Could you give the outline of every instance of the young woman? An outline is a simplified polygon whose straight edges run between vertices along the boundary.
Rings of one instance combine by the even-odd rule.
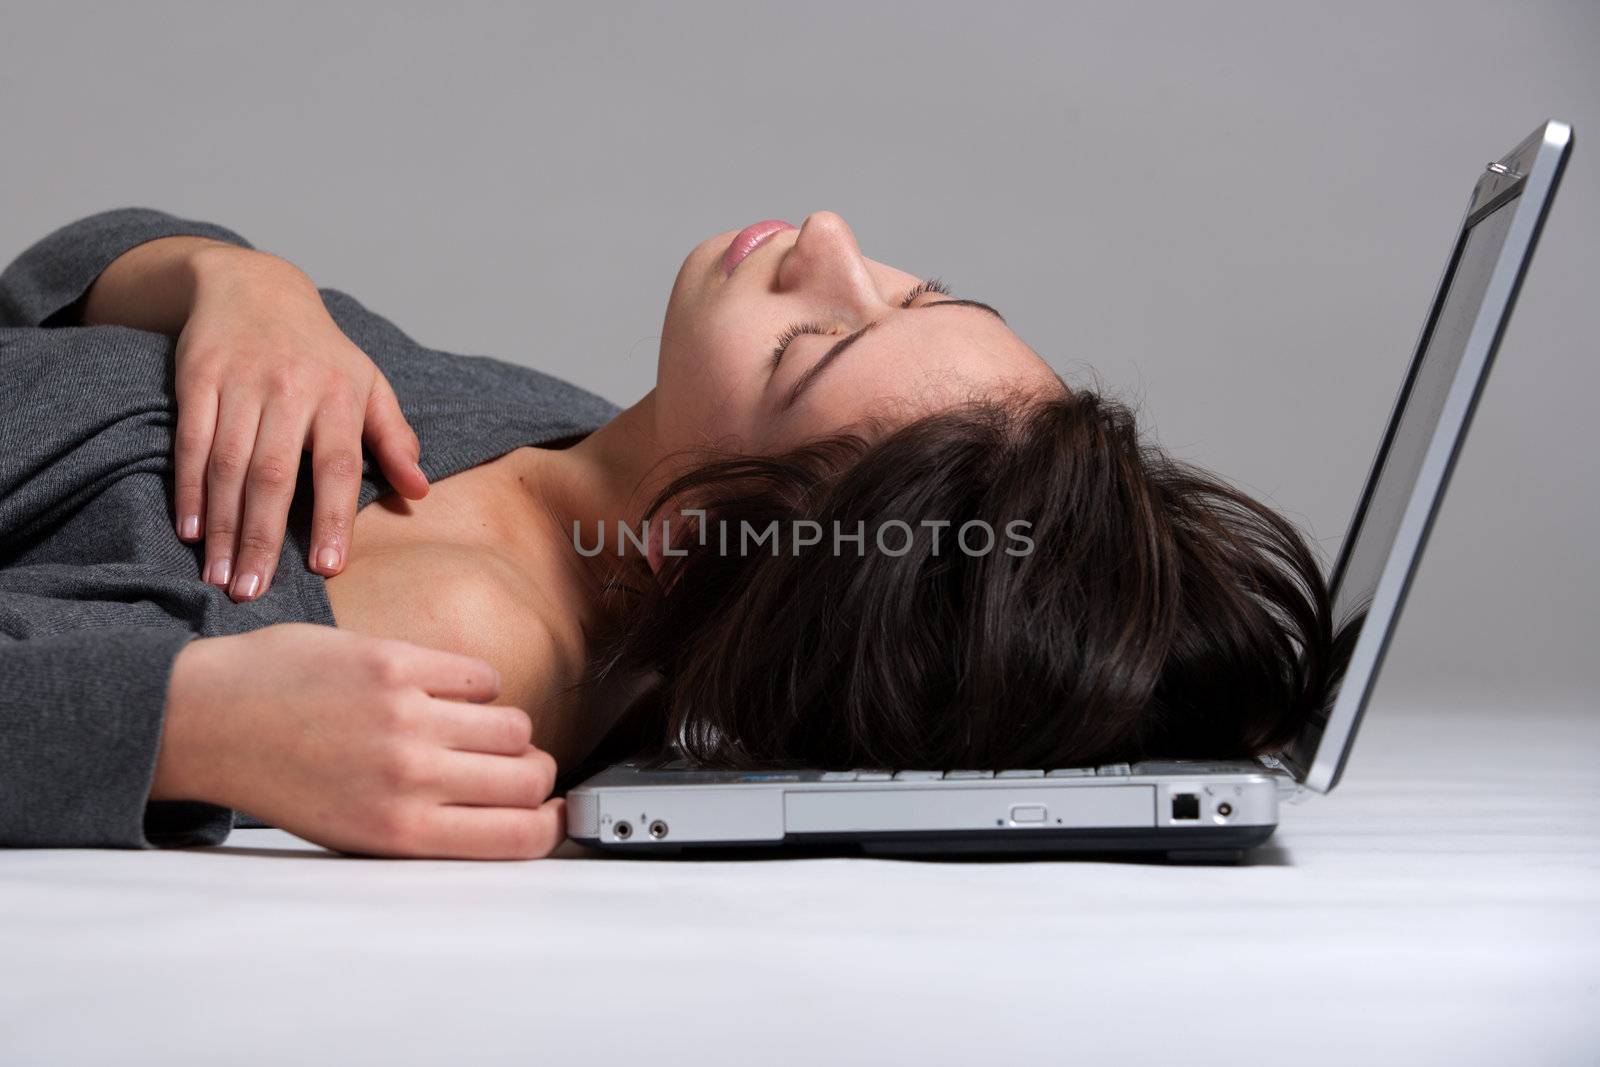
[[[655,388],[626,411],[536,370],[424,349],[389,322],[224,228],[126,209],[74,222],[26,251],[0,279],[0,844],[144,847],[221,842],[239,809],[330,848],[364,854],[483,858],[544,856],[564,835],[556,778],[602,748],[666,741],[707,762],[957,767],[1058,766],[1156,756],[1242,757],[1280,743],[1325,700],[1336,665],[1329,597],[1315,556],[1292,525],[1245,495],[1142,444],[1125,408],[1067,387],[990,306],[864,257],[844,220],[828,212],[713,235],[688,253],[668,299]]]

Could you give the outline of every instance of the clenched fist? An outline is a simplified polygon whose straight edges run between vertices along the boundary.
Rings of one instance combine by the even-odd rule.
[[[530,743],[531,720],[521,708],[491,705],[501,682],[494,668],[474,658],[310,624],[289,623],[240,634],[192,641],[176,657],[169,686],[164,730],[150,800],[202,800],[252,813],[289,832],[334,850],[365,855],[478,859],[530,859],[548,855],[565,837],[564,800],[549,798],[556,778],[556,761]]]

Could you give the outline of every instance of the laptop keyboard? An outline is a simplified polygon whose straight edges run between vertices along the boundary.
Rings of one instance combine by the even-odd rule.
[[[915,782],[1049,779],[1212,774],[1274,773],[1258,763],[1246,761],[1153,760],[1132,764],[1121,762],[1089,767],[979,769],[955,769],[944,771],[913,768],[898,769],[870,768],[836,771],[805,769],[731,771],[699,767],[680,757],[660,762],[647,761],[632,766],[644,771],[659,771],[683,775],[682,781],[735,782],[754,784],[809,781],[827,783]]]
[[[1048,770],[1040,769],[974,770],[957,770],[945,771],[906,769],[894,772],[870,769],[824,772],[819,779],[824,782],[925,781],[949,780],[1054,778],[1106,776],[1127,776],[1133,773],[1129,763],[1115,763],[1094,767],[1061,768]]]

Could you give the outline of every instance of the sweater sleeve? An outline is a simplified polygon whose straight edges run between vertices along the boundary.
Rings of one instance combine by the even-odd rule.
[[[136,246],[160,238],[176,236],[206,237],[248,248],[253,246],[238,234],[217,225],[182,219],[154,209],[123,208],[92,215],[60,228],[28,248],[0,274],[0,327],[33,327],[65,325],[66,313],[85,295],[92,284],[113,261]]]
[[[147,848],[220,844],[233,828],[233,811],[201,801],[149,801],[162,732],[167,691],[174,659],[194,634],[181,628],[127,626],[79,630],[19,640],[0,635],[0,846]]]

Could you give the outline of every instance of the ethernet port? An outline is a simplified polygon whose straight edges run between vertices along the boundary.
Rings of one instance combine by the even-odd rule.
[[[1173,820],[1198,820],[1200,816],[1200,799],[1198,795],[1189,793],[1174,793],[1172,797],[1171,810]]]

